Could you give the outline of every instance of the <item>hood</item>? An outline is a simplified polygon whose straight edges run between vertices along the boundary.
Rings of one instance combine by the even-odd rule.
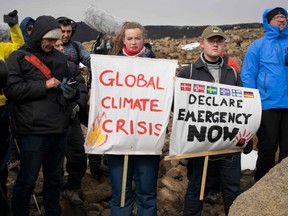
[[[56,20],[56,19],[51,16],[41,16],[36,19],[36,20],[32,31],[27,41],[27,45],[30,46],[28,47],[35,51],[41,52],[40,42],[43,36],[49,31],[60,27],[59,23]]]
[[[268,23],[267,14],[271,11],[275,9],[277,7],[273,7],[275,8],[266,9],[263,14],[262,16],[263,22],[264,34],[265,32],[266,37],[273,39],[276,39],[282,36],[288,36],[288,29],[287,25],[281,32],[279,26],[272,26]],[[287,10],[283,8],[282,8],[285,12],[287,18]]]
[[[36,21],[34,19],[30,17],[27,17],[23,19],[20,24],[20,28],[22,32],[23,38],[24,36],[24,41],[26,42],[28,38],[28,36],[26,32],[26,28],[27,28],[29,23],[34,22]]]

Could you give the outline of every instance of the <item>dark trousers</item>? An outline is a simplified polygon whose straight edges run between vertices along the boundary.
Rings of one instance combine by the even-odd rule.
[[[262,111],[262,116],[260,126],[257,132],[258,144],[257,142],[258,154],[258,158],[256,164],[256,169],[254,175],[255,181],[257,181],[265,175],[275,164],[275,153],[277,152],[278,146],[280,150],[279,155],[279,159],[280,161],[288,155],[288,109],[272,109],[268,110]]]
[[[67,137],[66,133],[64,134],[34,135],[21,135],[20,138],[21,145],[20,150],[20,170],[15,184],[13,197],[12,200],[12,209],[15,216],[29,216],[29,206],[30,200],[41,166],[42,166],[44,180],[43,187],[43,203],[45,210],[45,216],[61,216],[60,197],[60,192],[61,192],[63,164],[64,160]]]
[[[118,215],[132,216],[134,196],[132,190],[132,182],[134,178],[135,190],[137,213],[138,216],[157,216],[157,184],[159,165],[160,159],[159,155],[129,155],[127,175],[126,193],[125,200],[125,206],[120,208],[121,199],[123,170],[124,156],[120,155],[105,155],[107,158],[110,175],[111,182],[112,186],[112,198],[110,204],[111,216],[120,216]]]
[[[67,144],[66,153],[67,164],[66,165],[66,169],[68,173],[68,180],[66,186],[65,184],[65,188],[69,190],[73,190],[80,189],[81,187],[82,178],[84,177],[87,167],[87,155],[85,154],[84,141],[85,143],[84,138],[79,119],[75,118],[71,123],[69,129]]]
[[[217,169],[219,176],[221,184],[222,194],[223,197],[225,214],[228,215],[229,209],[233,202],[240,193],[241,162],[241,154],[228,154],[221,156],[214,156],[209,159],[208,167],[208,171],[212,169]],[[203,170],[204,162],[204,157],[199,157],[190,159],[187,168],[187,176],[189,181],[187,189],[185,196],[183,214],[185,216],[200,216],[202,211],[203,205],[203,200],[200,200],[201,185],[202,179]]]

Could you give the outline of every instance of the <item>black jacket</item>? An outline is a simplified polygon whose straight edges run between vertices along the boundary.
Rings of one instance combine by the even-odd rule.
[[[68,65],[72,76],[73,76],[76,81],[76,85],[78,90],[79,95],[78,100],[72,103],[72,107],[75,107],[77,103],[80,107],[80,110],[78,118],[79,118],[80,122],[86,126],[88,125],[88,104],[87,106],[88,98],[88,89],[87,87],[84,79],[78,65],[71,61],[68,61]]]
[[[45,134],[62,133],[69,129],[68,128],[72,109],[71,101],[66,100],[63,95],[63,92],[60,88],[56,89],[46,89],[46,79],[40,70],[28,61],[24,59],[24,53],[20,51],[16,51],[10,55],[7,61],[8,74],[7,83],[7,87],[5,91],[6,96],[13,104],[12,116],[13,124],[16,133],[21,134]],[[64,54],[54,49],[48,53],[44,53],[40,46],[40,41],[44,34],[51,30],[59,27],[58,23],[52,16],[40,16],[36,21],[32,32],[26,44],[21,49],[28,51],[38,57],[51,71],[51,75],[61,81],[62,81],[64,77],[71,77],[71,75]]]
[[[190,73],[191,69],[191,65],[184,67],[179,73],[178,77],[197,80],[202,81],[211,82],[215,82],[214,78],[210,72],[209,71],[206,65],[203,61],[201,57],[192,65],[192,78]],[[223,59],[222,58],[220,77],[221,77],[219,83],[224,84],[243,87],[242,81],[238,73],[231,67],[225,63]],[[212,156],[209,157],[212,158],[220,158],[224,156],[227,157],[232,157],[237,154],[240,154],[238,153],[234,153],[230,154],[224,154]]]

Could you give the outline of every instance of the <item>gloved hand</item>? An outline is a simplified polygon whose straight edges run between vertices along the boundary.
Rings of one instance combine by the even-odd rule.
[[[14,10],[7,15],[11,17],[11,21],[9,22],[8,23],[9,27],[13,27],[14,25],[18,23],[18,11],[16,10]]]
[[[71,118],[72,119],[74,119],[78,114],[80,110],[80,108],[79,104],[76,103],[76,104],[73,109],[72,111]]]
[[[68,80],[67,77],[64,77],[62,82],[61,85],[61,89],[63,90],[63,94],[66,99],[70,100],[74,98],[76,96],[77,90],[75,86],[75,81],[71,79]]]

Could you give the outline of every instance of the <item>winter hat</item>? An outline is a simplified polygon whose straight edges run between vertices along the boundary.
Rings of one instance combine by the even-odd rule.
[[[54,39],[61,39],[62,33],[60,28],[56,28],[56,29],[51,30],[46,33],[42,38],[45,39],[45,38]]]
[[[223,39],[227,39],[225,37],[225,35],[221,28],[220,28],[216,26],[210,26],[205,29],[204,30],[201,37],[206,39],[210,38],[214,36],[219,36],[225,38]]]
[[[282,14],[286,16],[286,14],[283,8],[278,7],[274,9],[269,12],[266,16],[268,20],[268,23],[270,23],[270,22],[274,16],[276,16],[278,14]]]

